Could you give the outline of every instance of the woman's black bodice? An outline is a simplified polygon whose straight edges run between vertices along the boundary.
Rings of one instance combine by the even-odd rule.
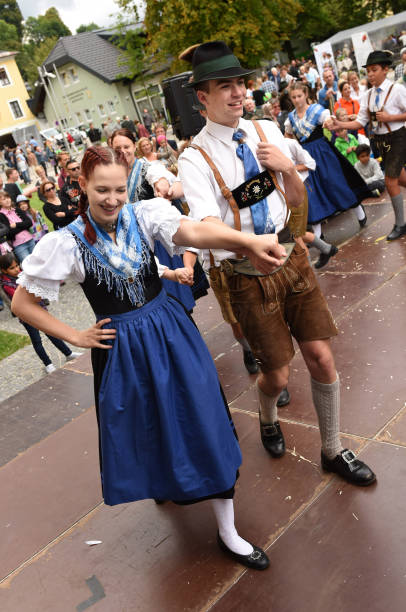
[[[125,293],[122,298],[116,296],[114,287],[109,289],[106,282],[97,278],[91,270],[86,269],[85,264],[85,279],[81,286],[90,305],[96,315],[113,315],[122,314],[138,308],[139,306],[133,304]],[[151,301],[159,294],[162,288],[162,284],[158,274],[156,263],[152,252],[150,252],[150,264],[149,269],[145,269],[144,274],[145,298],[144,304]]]

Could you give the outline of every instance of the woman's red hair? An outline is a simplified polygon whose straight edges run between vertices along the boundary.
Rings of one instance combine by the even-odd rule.
[[[92,146],[87,149],[82,160],[81,167],[81,175],[88,180],[92,175],[96,167],[100,165],[108,166],[113,164],[122,165],[128,173],[128,165],[123,154],[108,147],[98,146]],[[86,192],[81,191],[79,202],[78,213],[82,218],[85,224],[85,230],[84,235],[87,241],[91,244],[96,243],[96,233],[88,218],[87,211],[89,203]]]

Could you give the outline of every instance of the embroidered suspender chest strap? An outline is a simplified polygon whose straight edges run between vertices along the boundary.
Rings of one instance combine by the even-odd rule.
[[[211,169],[213,173],[221,192],[223,196],[228,202],[233,213],[234,217],[234,228],[239,231],[241,231],[241,222],[239,210],[238,206],[232,194],[231,190],[227,187],[216,166],[206,151],[196,144],[192,143],[190,146],[195,149],[200,151],[200,152]]]
[[[370,124],[372,120],[372,113],[370,109],[370,100],[372,92],[372,87],[369,91],[368,96],[367,105],[369,120]],[[383,104],[380,110],[381,111],[383,110],[393,88],[394,83],[392,83],[388,91]],[[383,124],[387,129],[390,134],[392,131],[389,124],[385,122]]]

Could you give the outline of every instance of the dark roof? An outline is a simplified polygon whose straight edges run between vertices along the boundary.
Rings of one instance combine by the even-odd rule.
[[[104,81],[110,83],[116,80],[126,72],[125,65],[120,65],[119,59],[123,57],[121,51],[106,39],[106,37],[113,36],[113,31],[109,35],[107,30],[95,30],[97,31],[85,32],[70,36],[66,36],[59,39],[43,64],[48,70],[52,70],[53,64],[58,67],[72,61],[103,80]]]

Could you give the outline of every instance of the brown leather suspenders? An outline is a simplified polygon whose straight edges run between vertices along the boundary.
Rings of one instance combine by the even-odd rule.
[[[370,124],[371,122],[371,111],[369,106],[370,104],[370,99],[372,94],[372,90],[371,88],[368,95],[367,106]],[[394,84],[392,83],[388,91],[383,104],[380,110],[384,110],[384,107],[389,97],[392,90]],[[389,124],[385,122],[383,124],[387,129],[390,134],[392,131]]]
[[[236,230],[241,231],[241,220],[238,206],[230,190],[226,185],[218,169],[206,151],[196,144],[192,143],[190,146],[195,149],[200,151],[202,155],[211,169],[222,194],[229,204],[234,216],[234,226]],[[280,186],[278,182],[274,171],[268,170],[270,175],[273,180],[275,187],[283,197],[287,206],[287,213],[285,221],[285,226],[289,211],[289,205],[285,193]],[[261,142],[268,142],[262,128],[256,120],[251,120],[257,132]]]

